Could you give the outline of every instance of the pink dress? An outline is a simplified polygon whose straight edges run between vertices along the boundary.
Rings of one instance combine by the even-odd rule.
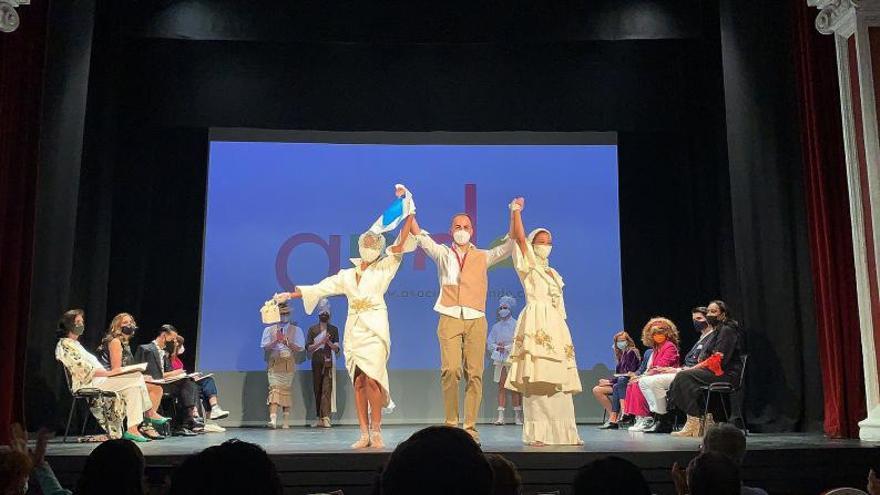
[[[662,367],[679,367],[679,351],[676,345],[670,341],[666,341],[658,348],[655,347],[645,373],[653,368]],[[627,386],[625,402],[625,414],[645,417],[651,415],[648,403],[639,387],[638,382],[633,383],[631,380]]]

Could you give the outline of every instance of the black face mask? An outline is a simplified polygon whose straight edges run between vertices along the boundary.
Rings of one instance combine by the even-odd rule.
[[[703,321],[693,320],[693,325],[696,331],[701,332],[705,329],[706,329],[708,325],[708,321]]]
[[[328,314],[322,314],[320,315],[319,316],[319,321],[324,322],[326,322],[325,323],[329,321],[330,317]]]
[[[129,336],[133,336],[137,329],[137,327],[133,326],[125,326],[121,328],[121,331],[124,335]]]
[[[709,325],[713,327],[717,327],[718,325],[722,320],[716,315],[708,315],[707,314],[706,319]]]

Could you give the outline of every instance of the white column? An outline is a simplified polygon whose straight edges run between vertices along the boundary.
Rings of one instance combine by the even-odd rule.
[[[822,34],[834,35],[837,52],[837,69],[840,86],[840,97],[850,204],[853,247],[868,417],[859,423],[861,440],[880,441],[880,381],[878,375],[877,335],[880,330],[880,205],[880,144],[878,140],[877,103],[876,99],[878,79],[874,77],[872,66],[880,63],[880,0],[807,0],[808,4],[821,9],[816,21],[816,27]]]

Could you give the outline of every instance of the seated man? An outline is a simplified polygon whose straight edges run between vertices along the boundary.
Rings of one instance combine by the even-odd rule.
[[[178,337],[176,328],[166,323],[161,327],[158,335],[152,342],[139,346],[135,358],[135,362],[142,362],[147,364],[145,375],[163,387],[163,392],[177,399],[178,403],[178,418],[174,418],[175,422],[171,435],[178,436],[192,436],[203,430],[204,424],[198,417],[196,406],[199,395],[199,387],[193,379],[181,376],[186,374],[184,370],[173,370],[166,346],[169,350]]]

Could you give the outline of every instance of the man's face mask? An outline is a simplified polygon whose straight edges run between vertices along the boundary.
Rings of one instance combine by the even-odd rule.
[[[321,313],[319,316],[319,320],[322,322],[328,322],[330,318],[330,315],[326,313]]]

